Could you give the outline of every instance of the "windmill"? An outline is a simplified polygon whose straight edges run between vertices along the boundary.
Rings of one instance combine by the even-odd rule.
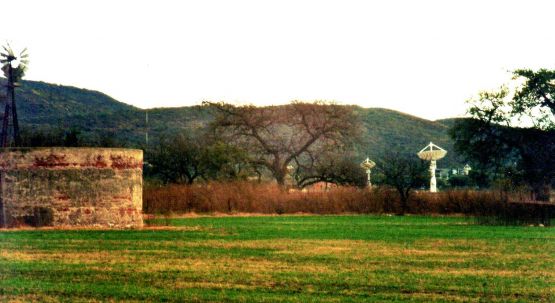
[[[12,120],[14,146],[20,146],[21,144],[15,98],[15,88],[19,86],[18,82],[23,78],[28,64],[28,56],[26,48],[18,54],[14,52],[9,44],[2,46],[3,50],[0,53],[0,64],[2,64],[1,68],[7,80],[6,89],[7,95],[6,93],[1,138],[1,147],[8,147],[8,131],[10,116]]]
[[[431,177],[430,182],[430,192],[437,192],[437,186],[435,173],[436,167],[437,169],[436,161],[444,157],[447,153],[447,151],[431,142],[425,147],[417,154],[419,158],[426,161],[430,161],[430,173]]]

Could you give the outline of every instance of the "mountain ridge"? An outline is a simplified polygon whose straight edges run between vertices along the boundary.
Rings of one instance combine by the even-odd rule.
[[[159,107],[144,109],[119,101],[99,91],[38,81],[23,81],[21,86],[16,92],[17,107],[20,123],[23,129],[38,129],[45,130],[59,128],[66,129],[71,128],[78,129],[85,137],[103,134],[123,142],[129,147],[144,147],[145,134],[147,130],[152,143],[164,133],[173,132],[202,127],[210,122],[211,114],[209,109],[200,105],[173,107]],[[438,163],[442,167],[441,163],[450,166],[460,166],[460,161],[453,151],[453,144],[448,135],[448,129],[457,118],[436,120],[430,120],[395,110],[384,108],[366,108],[356,105],[352,105],[364,124],[365,133],[357,149],[361,157],[377,158],[388,152],[415,153],[431,141],[449,150],[447,157]],[[148,125],[146,125],[146,113],[148,113]]]

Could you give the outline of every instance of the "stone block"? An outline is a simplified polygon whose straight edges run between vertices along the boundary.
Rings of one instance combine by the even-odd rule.
[[[128,228],[142,226],[142,174],[143,154],[141,150],[105,148],[54,148],[24,148],[0,150],[0,226],[11,227],[24,225],[39,226],[67,226]]]

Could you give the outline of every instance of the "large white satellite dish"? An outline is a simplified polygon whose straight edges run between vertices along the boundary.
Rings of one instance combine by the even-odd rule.
[[[443,158],[447,153],[447,151],[431,142],[425,147],[417,154],[419,158],[426,161],[430,161],[430,173],[431,177],[430,182],[430,192],[437,192],[437,184],[436,180],[435,171],[437,167],[436,161]]]

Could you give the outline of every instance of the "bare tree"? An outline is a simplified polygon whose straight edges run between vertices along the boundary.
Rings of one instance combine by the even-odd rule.
[[[300,159],[294,159],[295,166],[294,179],[297,187],[304,188],[319,182],[331,183],[341,185],[346,185],[363,187],[367,185],[367,177],[365,171],[361,168],[358,160],[352,151],[347,148],[341,148],[333,147],[333,150],[327,150],[321,149],[314,153],[309,151]]]
[[[267,168],[272,174],[278,184],[283,185],[288,171],[288,166],[295,160],[301,159],[310,153],[314,153],[323,148],[327,149],[331,146],[340,146],[358,135],[360,125],[352,107],[339,105],[322,101],[311,103],[294,101],[290,104],[281,106],[258,107],[251,105],[239,106],[223,103],[204,102],[205,106],[210,106],[216,110],[216,118],[212,125],[214,131],[225,137],[234,144],[248,150],[252,158],[253,163]]]

